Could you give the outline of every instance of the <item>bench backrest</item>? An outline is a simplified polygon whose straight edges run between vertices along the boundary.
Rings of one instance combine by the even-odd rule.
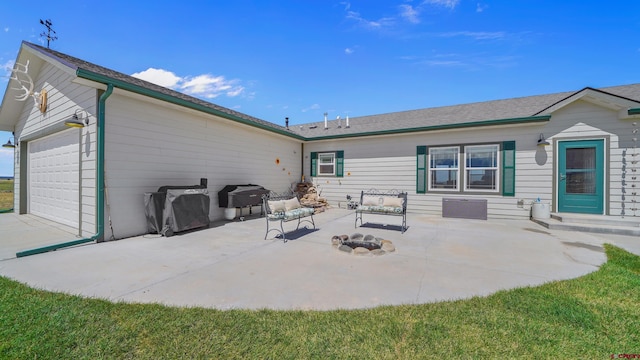
[[[403,207],[403,211],[406,211],[407,205],[407,192],[404,192],[396,190],[392,190],[384,192],[382,191],[378,191],[374,189],[371,189],[367,191],[362,191],[361,194],[359,204],[362,205],[365,196],[386,197],[384,196],[401,198],[404,200],[402,201]]]

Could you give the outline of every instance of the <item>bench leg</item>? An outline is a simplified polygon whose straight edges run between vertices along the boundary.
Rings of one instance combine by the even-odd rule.
[[[282,238],[284,242],[287,242],[284,231],[283,226],[283,222],[281,219],[280,224],[280,229],[276,228],[270,228],[269,224],[269,220],[267,218],[267,231],[264,238],[266,240],[269,233],[269,232],[274,231],[275,231],[282,235]]]
[[[363,222],[362,217],[362,213],[360,213],[357,211],[356,210],[355,215],[356,216],[355,221],[354,228],[356,228],[359,226],[357,225],[358,219],[360,219],[361,226]]]

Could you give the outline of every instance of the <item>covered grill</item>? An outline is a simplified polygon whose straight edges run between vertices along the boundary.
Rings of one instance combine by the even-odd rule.
[[[240,208],[240,215],[242,215],[242,207],[249,207],[251,214],[251,206],[260,206],[262,201],[262,196],[269,193],[271,191],[261,186],[252,184],[247,184],[245,185],[228,185],[218,192],[219,207],[232,209],[235,208]]]
[[[152,233],[158,233],[168,237],[174,233],[209,226],[209,218],[210,198],[207,189],[207,181],[203,178],[200,185],[184,186],[163,186],[159,188],[157,192],[149,193],[145,193],[145,210],[148,231]]]

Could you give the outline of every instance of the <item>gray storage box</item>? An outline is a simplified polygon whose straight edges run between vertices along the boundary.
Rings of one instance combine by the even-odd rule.
[[[487,199],[476,199],[454,198],[442,198],[442,216],[445,217],[453,218],[474,219],[487,220]]]

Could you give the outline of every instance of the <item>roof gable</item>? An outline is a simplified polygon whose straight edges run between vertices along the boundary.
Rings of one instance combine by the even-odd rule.
[[[574,102],[580,100],[589,102],[595,105],[603,107],[620,113],[620,117],[628,117],[627,110],[640,105],[640,101],[629,99],[625,97],[607,92],[602,90],[587,87],[567,97],[534,114],[535,115],[550,115],[560,109],[561,109]]]

